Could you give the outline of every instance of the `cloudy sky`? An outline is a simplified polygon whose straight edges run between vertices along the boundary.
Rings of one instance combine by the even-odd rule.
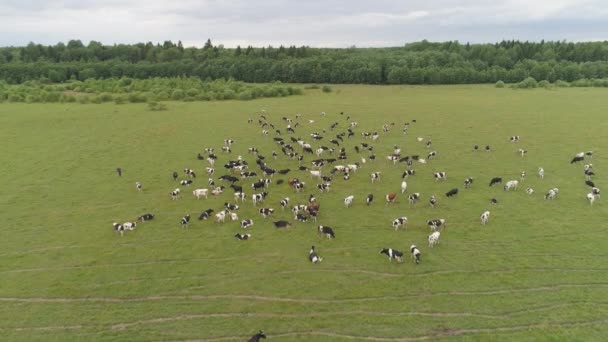
[[[608,0],[349,0],[175,0],[171,1],[151,0],[0,0],[0,46],[25,45],[31,41],[43,44],[79,39],[86,43],[92,39],[105,44],[172,41],[182,40],[185,46],[202,46],[208,37],[215,43],[231,47],[238,45],[305,45],[322,47],[375,46],[399,46],[405,43],[425,39],[432,41],[457,40],[463,42],[495,42],[503,39],[584,41],[589,40],[608,40]]]

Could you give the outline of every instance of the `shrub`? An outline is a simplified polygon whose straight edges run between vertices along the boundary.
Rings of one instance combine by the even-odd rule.
[[[505,87],[505,83],[501,80],[500,80],[496,82],[495,85],[496,88],[503,88]]]
[[[253,99],[252,93],[248,90],[243,92],[242,92],[238,95],[238,99],[241,100],[249,100]]]
[[[114,99],[113,98],[112,94],[108,93],[102,93],[99,96],[99,100],[100,98],[101,102],[110,102]]]
[[[567,82],[562,80],[557,80],[554,84],[555,86],[560,87],[568,87],[571,85]]]
[[[319,89],[320,87],[319,85],[313,84],[314,85],[305,86],[304,89]]]
[[[327,85],[324,85],[322,88],[322,92],[327,93],[333,92],[332,91],[332,90],[331,86]]]
[[[538,82],[538,87],[546,88],[547,89],[551,88],[551,83],[549,81],[545,80],[540,80],[542,81]]]
[[[171,98],[173,100],[180,100],[184,98],[185,96],[185,94],[183,90],[179,89],[175,89],[172,93]]]
[[[527,78],[517,84],[517,88],[524,89],[529,89],[536,88],[538,85],[537,81],[532,77],[527,77]]]

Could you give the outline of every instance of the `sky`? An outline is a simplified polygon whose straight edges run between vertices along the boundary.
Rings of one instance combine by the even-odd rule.
[[[182,41],[184,46],[202,46],[209,37],[215,45],[222,44],[226,47],[247,46],[307,45],[314,47],[369,47],[398,46],[419,40],[480,43],[514,39],[535,41],[548,40],[587,41],[608,40],[608,0],[349,0],[177,0],[171,1],[149,0],[0,0],[0,46],[23,46],[31,42],[48,45],[79,38],[86,44],[93,39],[107,45],[123,43]]]

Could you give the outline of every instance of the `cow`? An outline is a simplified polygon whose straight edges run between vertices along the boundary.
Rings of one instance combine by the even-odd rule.
[[[437,203],[437,199],[436,196],[432,195],[429,200],[429,203],[432,208],[434,208]]]
[[[223,187],[225,186],[219,186],[221,187],[217,187],[211,191],[211,193],[212,195],[217,196],[221,194],[225,188]]]
[[[592,187],[592,194],[596,196],[598,198],[600,198],[600,189],[596,187]]]
[[[172,176],[175,182],[176,180],[177,182],[178,175],[177,171],[174,171],[172,175]]]
[[[496,184],[501,183],[502,183],[502,178],[500,177],[495,177],[493,178],[492,178],[489,185],[490,187]]]
[[[177,188],[176,189],[170,192],[169,194],[171,195],[173,201],[174,200],[175,200],[179,198],[180,196],[180,190],[181,189]]]
[[[154,219],[155,215],[150,213],[146,213],[146,214],[139,216],[138,219],[141,222],[149,221]]]
[[[588,193],[586,196],[587,200],[589,201],[590,205],[593,205],[596,196],[592,193]]]
[[[246,194],[243,192],[235,192],[234,195],[235,201],[239,202],[237,201],[241,200],[239,201],[244,202],[246,199]]]
[[[274,209],[272,208],[260,208],[258,212],[265,218],[273,214],[274,213]]]
[[[354,195],[351,195],[349,196],[344,199],[344,203],[347,208],[351,206],[354,198]]]
[[[373,202],[374,196],[373,194],[368,194],[366,198],[366,205],[368,206]]]
[[[226,212],[227,211],[221,211],[215,214],[215,216],[216,222],[221,223],[219,222],[223,223],[225,222]]]
[[[403,260],[403,253],[397,250],[390,248],[384,248],[380,250],[380,254],[384,254],[388,256],[390,262],[394,261],[393,260],[393,259],[399,261],[397,262],[402,262]]]
[[[188,214],[181,218],[180,222],[181,227],[183,227],[187,228],[190,220],[190,215]]]
[[[237,239],[242,240],[248,240],[251,236],[251,234],[243,234],[237,233],[234,235]]]
[[[260,192],[262,193],[254,194],[252,195],[252,199],[254,206],[257,205],[258,202],[262,202],[268,194],[267,192]]]
[[[526,172],[524,171],[523,170],[520,174],[520,181],[523,183],[525,179],[526,175]]]
[[[379,180],[380,178],[381,172],[375,172],[370,174],[372,184],[373,182],[374,184],[374,182]]]
[[[125,229],[124,226],[122,224],[114,222],[113,225],[114,230],[119,231],[122,237],[124,234]]]
[[[308,216],[304,215],[306,214],[297,213],[294,218],[296,220],[302,222],[307,222],[308,220]]]
[[[246,229],[252,227],[254,224],[252,219],[246,219],[241,221],[241,227],[242,229]]]
[[[288,221],[280,220],[282,221],[277,221],[273,222],[273,223],[275,227],[280,229],[281,228],[287,228],[291,227],[291,225]]]
[[[436,151],[432,151],[427,155],[427,159],[433,159],[437,156],[437,152]]]
[[[322,261],[323,259],[317,255],[316,251],[315,250],[315,246],[312,246],[309,252],[309,258],[310,262],[314,263],[318,263]]]
[[[121,167],[117,167],[116,170],[117,173],[120,178],[122,175],[122,169]],[[121,234],[122,236],[122,232],[121,230]]]
[[[322,192],[328,192],[330,189],[331,185],[330,183],[327,183],[323,184],[317,184],[317,188]]]
[[[446,220],[444,219],[432,219],[427,221],[427,225],[428,225],[430,229],[434,231],[441,227],[446,225]]]
[[[458,189],[456,188],[454,188],[452,189],[447,192],[446,193],[446,197],[452,197],[458,194]]]
[[[595,187],[595,185],[592,181],[588,180],[587,181],[586,179],[585,184],[590,187]]]
[[[208,194],[209,190],[205,188],[206,189],[197,189],[193,190],[193,194],[197,199],[197,200],[201,198],[199,197],[205,197],[206,199],[208,198]]]
[[[136,182],[135,185],[136,185],[136,189],[139,191],[142,191],[143,189],[142,184],[140,182]]]
[[[516,135],[518,136],[511,136],[510,138],[510,142],[513,143],[518,142],[520,138],[520,136]]]
[[[432,248],[439,242],[440,234],[442,234],[438,231],[436,231],[434,232],[428,236],[429,247]]]
[[[186,186],[190,186],[193,182],[192,180],[182,180],[181,182],[180,180],[180,185]]]
[[[198,219],[201,220],[207,220],[211,215],[214,211],[213,209],[207,209],[200,214]]]
[[[486,211],[482,213],[480,217],[481,224],[484,225],[488,223],[490,216],[490,211]]]
[[[280,201],[280,205],[282,209],[283,211],[284,209],[289,203],[290,199],[289,198],[285,198]]]
[[[401,186],[401,192],[402,194],[406,192],[407,188],[407,183],[406,181],[402,181]]]
[[[584,160],[584,156],[575,156],[571,161],[570,163],[573,164]]]
[[[558,188],[555,188],[551,189],[545,194],[544,199],[547,200],[551,200],[555,198],[559,191],[559,189]]]
[[[525,194],[532,195],[534,193],[534,189],[530,188],[526,188],[525,192],[527,193]]]
[[[262,189],[260,188],[265,188],[266,184],[264,181],[257,181],[259,182],[252,183],[252,188],[255,190]]]
[[[504,186],[504,190],[507,191],[511,190],[512,189],[516,190],[519,184],[520,183],[516,180],[511,180],[507,182],[506,182]]]
[[[435,182],[436,181],[441,180],[447,180],[447,176],[446,172],[436,172],[438,173],[434,173]]]
[[[414,175],[415,175],[415,170],[405,170],[403,173],[401,178],[403,179],[409,176]]]
[[[544,169],[541,167],[539,167],[538,170],[538,174],[541,179],[544,179]]]
[[[468,177],[470,178],[466,178],[464,182],[464,188],[467,188],[473,184],[474,180],[472,177]]]
[[[402,227],[404,227],[405,228],[408,222],[408,221],[407,217],[403,216],[405,217],[400,217],[394,220],[393,219],[392,225],[395,230],[397,230]]]
[[[395,202],[397,195],[395,192],[388,192],[390,193],[386,194],[385,199],[387,204],[391,203],[395,203]]]
[[[411,255],[414,260],[415,258],[415,263],[418,264],[420,263],[421,259],[421,253],[419,249],[414,245],[411,245],[410,248]]]
[[[335,234],[332,228],[328,226],[319,225],[318,228],[319,233],[323,235],[325,235],[326,238],[331,239],[335,238]]]
[[[416,202],[420,199],[420,193],[413,193],[408,196],[408,200],[410,204],[410,205],[415,203]]]
[[[528,153],[528,152],[529,151],[520,148],[519,150],[518,148],[518,152],[522,158],[523,157]]]
[[[224,205],[226,210],[231,211],[235,211],[240,209],[238,205],[234,204],[232,204],[225,202]]]

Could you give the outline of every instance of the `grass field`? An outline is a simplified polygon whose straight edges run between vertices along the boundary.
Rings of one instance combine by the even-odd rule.
[[[10,341],[85,341],[244,340],[262,328],[273,341],[503,340],[598,341],[608,336],[608,252],[605,198],[588,205],[582,166],[568,164],[575,152],[593,150],[594,182],[602,189],[607,175],[608,93],[603,89],[571,89],[516,91],[483,86],[394,87],[336,86],[332,94],[311,91],[302,96],[247,101],[168,103],[169,111],[151,112],[144,105],[0,104],[0,134],[2,142],[0,209],[2,216],[0,247],[0,339]],[[208,164],[195,159],[205,146],[219,149],[225,137],[236,140],[230,159],[240,154],[255,166],[246,148],[256,146],[269,160],[272,149],[280,152],[270,136],[262,138],[260,126],[246,122],[264,108],[270,121],[285,129],[281,117],[304,113],[297,135],[312,142],[308,135],[339,121],[338,132],[347,129],[342,110],[358,122],[357,135],[345,143],[351,162],[356,161],[353,146],[363,141],[359,132],[380,130],[383,123],[395,122],[395,127],[373,144],[379,159],[366,164],[348,182],[336,178],[328,195],[311,188],[298,195],[284,185],[271,184],[265,206],[277,208],[275,219],[293,219],[288,211],[281,212],[278,201],[288,195],[292,204],[304,203],[311,192],[321,201],[320,224],[332,226],[338,238],[330,242],[317,236],[314,223],[297,223],[289,230],[279,231],[253,211],[250,197],[239,212],[240,218],[254,218],[251,241],[235,240],[238,224],[195,220],[199,213],[206,208],[221,209],[224,202],[234,202],[231,189],[218,198],[196,200],[190,193],[193,188],[207,186],[203,170]],[[394,166],[384,158],[397,143],[405,154],[426,154],[428,150],[415,139],[419,136],[431,139],[440,156],[426,165],[414,164],[418,174],[408,179],[408,193],[421,192],[423,201],[411,208],[403,196],[387,207],[381,197],[388,191],[399,191],[404,164]],[[378,251],[384,246],[406,251],[412,243],[422,250],[422,263],[416,266],[408,256],[403,264],[391,263]],[[170,174],[188,167],[199,171],[194,187],[182,187],[182,199],[173,202],[167,192],[177,187]],[[426,219],[445,218],[448,224],[436,249],[428,249]],[[132,220],[148,211],[158,216],[121,237],[110,224]],[[524,169],[529,176],[516,192],[504,192],[501,185],[488,188],[489,178],[517,179]],[[394,232],[390,222],[401,215],[410,218],[407,229]],[[307,260],[308,250],[313,243],[324,260],[315,266]],[[297,169],[297,164],[281,156],[271,167]],[[553,186],[561,189],[555,201],[544,201],[542,195]],[[179,229],[178,220],[187,213],[194,217],[189,229]],[[489,224],[482,228],[478,216],[487,209],[493,212]],[[431,174],[436,171],[447,171],[447,182],[435,182]],[[229,157],[220,153],[215,177],[224,174],[222,166]],[[493,153],[473,152],[472,145],[492,145]],[[368,173],[382,171],[382,181],[372,186]],[[457,197],[447,200],[444,193],[455,186],[461,190]],[[344,208],[343,197],[355,194],[353,208]],[[305,172],[291,171],[310,185],[316,184]],[[401,134],[402,123],[414,119],[408,136]],[[432,193],[439,197],[438,207],[431,209],[427,201]],[[471,175],[476,181],[470,189],[463,189],[462,181]],[[368,192],[377,195],[369,209],[363,202]],[[540,165],[547,174],[542,182],[535,174]],[[518,144],[507,142],[511,135],[522,136]],[[134,181],[143,182],[143,194],[135,190]],[[523,159],[516,152],[519,147],[530,151]],[[125,171],[120,179],[114,171],[119,165]],[[533,187],[537,192],[529,197],[523,189]],[[493,196],[500,201],[495,207],[488,203]],[[251,196],[250,180],[242,183]]]

